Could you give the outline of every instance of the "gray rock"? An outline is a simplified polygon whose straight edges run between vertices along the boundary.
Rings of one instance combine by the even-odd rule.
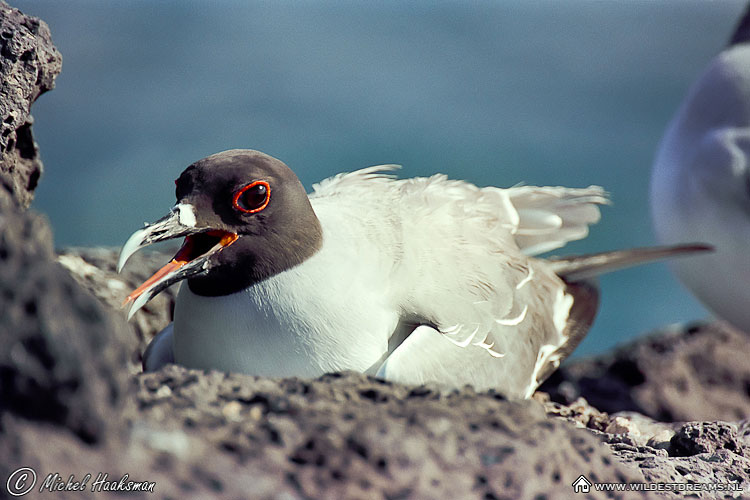
[[[623,463],[637,466],[648,482],[656,483],[703,484],[702,490],[674,492],[672,493],[697,498],[745,498],[746,491],[750,491],[750,461],[746,456],[741,429],[746,426],[746,422],[735,424],[723,422],[692,422],[682,426],[671,440],[670,445],[666,450],[647,447],[631,447],[609,444]]]
[[[0,475],[5,478],[15,464],[9,458],[25,451],[23,436],[12,432],[15,422],[27,429],[34,429],[35,450],[49,450],[42,438],[47,430],[64,435],[82,446],[95,446],[126,434],[122,415],[130,399],[122,397],[130,387],[126,372],[121,369],[135,345],[125,325],[87,291],[78,285],[69,273],[56,262],[49,225],[43,216],[23,209],[30,202],[42,166],[31,137],[29,110],[34,99],[53,86],[54,79],[60,70],[60,56],[52,44],[45,24],[0,2],[0,120],[0,179],[4,188],[0,190],[0,337],[4,341],[0,353],[0,444],[4,460],[0,462]]]
[[[538,392],[534,399],[542,400],[548,415],[564,418],[586,428],[611,450],[619,462],[638,470],[644,477],[645,487],[671,498],[746,498],[745,494],[750,491],[750,462],[746,456],[750,437],[750,420],[736,423],[718,422],[693,422],[682,424],[657,422],[645,416],[632,412],[609,415],[592,408],[582,397],[570,406],[549,401]]]
[[[51,232],[45,218],[33,212],[24,212],[22,208],[30,202],[41,167],[30,133],[28,123],[31,104],[40,94],[53,87],[56,75],[60,72],[61,58],[51,41],[48,27],[39,20],[25,15],[0,1],[0,119],[0,170],[5,188],[0,199],[0,333],[4,346],[0,353],[0,413],[8,413],[34,421],[47,422],[65,427],[82,440],[89,443],[101,440],[122,403],[121,396],[127,386],[127,379],[119,368],[131,349],[125,328],[111,319],[111,314],[90,293],[80,287],[64,269],[55,262]]]
[[[156,373],[137,375],[136,405],[125,412],[130,425],[127,439],[106,441],[92,447],[68,435],[11,415],[1,421],[11,439],[5,448],[8,462],[33,467],[43,476],[55,471],[65,478],[71,473],[80,478],[87,472],[103,471],[118,478],[126,472],[136,481],[155,481],[158,498],[206,498],[218,496],[232,498],[449,498],[565,499],[573,497],[572,482],[582,473],[592,481],[617,482],[643,482],[639,469],[620,464],[612,453],[585,429],[576,429],[563,420],[546,417],[540,404],[533,401],[509,402],[492,394],[476,394],[469,389],[445,396],[427,387],[414,388],[383,382],[355,373],[334,374],[315,380],[274,380],[242,375],[195,371],[172,365]],[[592,494],[579,498],[651,498],[637,493]]]
[[[635,412],[621,412],[611,416],[610,420],[604,431],[608,434],[618,435],[625,434],[638,446],[646,446],[658,449],[666,449],[670,447],[672,439],[676,433],[674,424],[658,422],[650,418]]]
[[[228,456],[282,487],[290,486],[294,498],[571,498],[573,481],[582,473],[593,481],[643,481],[637,470],[622,467],[594,436],[563,421],[547,418],[540,404],[532,401],[510,402],[492,394],[476,394],[471,388],[444,396],[428,387],[411,387],[388,383],[355,373],[334,374],[315,380],[284,379],[276,380],[233,374],[194,371],[172,365],[158,372],[137,376],[139,415],[152,428],[170,429],[203,441],[202,448],[210,450],[210,456]],[[189,460],[191,446],[185,444],[171,453]],[[232,480],[223,476],[222,484]]]
[[[684,497],[708,499],[721,498],[745,498],[750,487],[747,471],[750,467],[750,461],[727,450],[721,450],[711,454],[702,454],[691,457],[678,458],[660,455],[647,448],[640,448],[636,450],[619,450],[618,457],[621,461],[637,466],[644,475],[646,482],[668,484],[666,483],[694,485],[698,484],[705,485],[699,490],[669,491],[669,496],[678,498]]]
[[[36,18],[28,16],[0,1],[0,88],[0,187],[0,196],[10,196],[24,208],[29,206],[33,197],[33,192],[41,176],[43,167],[31,130],[33,121],[30,111],[31,104],[43,93],[53,88],[55,79],[61,70],[62,57],[52,42],[49,29],[44,22]]]
[[[12,470],[21,466],[34,467],[41,481],[57,473],[63,482],[102,472],[115,482],[128,473],[130,480],[154,483],[154,493],[132,493],[131,498],[267,498],[282,499],[331,498],[657,498],[649,493],[621,492],[574,494],[572,484],[582,473],[592,482],[707,481],[747,483],[749,426],[746,421],[664,424],[634,413],[606,414],[622,398],[619,410],[641,409],[644,414],[676,416],[703,409],[697,401],[680,405],[671,395],[671,384],[684,385],[718,408],[743,408],[745,386],[739,382],[746,366],[719,346],[707,338],[698,342],[676,332],[666,345],[646,348],[636,360],[619,353],[612,362],[583,363],[550,388],[558,403],[538,393],[535,401],[510,402],[492,393],[477,394],[469,388],[446,394],[429,387],[407,387],[352,373],[330,374],[315,380],[277,379],[191,370],[172,365],[150,375],[138,372],[139,356],[149,339],[171,320],[172,292],[165,293],[137,314],[129,327],[119,306],[124,297],[170,257],[171,253],[138,254],[122,276],[114,273],[115,249],[70,249],[55,256],[49,226],[41,215],[21,210],[29,201],[41,167],[28,127],[22,132],[32,100],[52,86],[60,61],[45,25],[0,4],[0,71],[5,75],[0,93],[0,115],[21,105],[27,114],[2,124],[0,174],[7,189],[0,202],[0,330],[5,348],[0,353],[0,497]],[[743,356],[737,332],[726,332],[727,345]],[[582,390],[602,373],[606,376],[599,392]],[[579,396],[585,392],[608,404],[597,409]],[[23,76],[35,72],[38,88],[31,92]],[[40,492],[38,497],[65,498],[65,493]],[[699,492],[699,498],[720,498],[716,493]],[[14,154],[28,162],[5,163]],[[719,389],[719,396],[711,399],[709,388]],[[701,370],[689,370],[686,357]],[[25,100],[16,103],[13,87]]]
[[[176,251],[144,251],[133,255],[121,274],[116,273],[116,266],[119,250],[111,248],[69,248],[61,251],[57,260],[68,270],[78,283],[94,294],[102,303],[110,308],[114,314],[125,320],[127,311],[123,306],[123,302],[127,295],[170,260]],[[165,290],[139,310],[128,324],[133,336],[138,342],[137,348],[131,352],[128,371],[133,374],[141,371],[142,355],[151,339],[172,320],[173,316],[175,294],[179,284]]]
[[[568,404],[582,396],[599,410],[609,413],[624,411],[635,411],[660,421],[717,420],[738,420],[750,417],[750,336],[724,323],[719,322],[708,324],[697,324],[667,329],[618,348],[613,352],[589,359],[575,360],[567,363],[548,379],[540,389],[549,393],[553,401]]]
[[[742,438],[738,436],[738,425],[733,423],[717,421],[718,422],[691,422],[682,426],[670,441],[669,454],[673,456],[690,456],[707,453],[714,453],[718,450],[725,449],[744,457],[745,453]]]
[[[79,286],[66,270],[56,263],[52,248],[49,226],[43,217],[33,212],[23,212],[8,202],[0,210],[0,332],[4,345],[0,352],[0,412],[10,412],[28,419],[50,422],[65,426],[86,442],[96,442],[102,438],[128,384],[126,372],[122,369],[136,342],[129,342],[130,335],[123,322],[114,321],[111,313],[88,292]]]

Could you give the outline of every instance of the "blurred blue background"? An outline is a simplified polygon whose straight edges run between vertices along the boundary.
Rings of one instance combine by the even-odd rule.
[[[441,172],[482,185],[510,186],[519,183],[581,187],[596,183],[609,190],[614,201],[588,239],[558,253],[592,252],[654,243],[647,204],[650,167],[661,135],[692,81],[726,42],[744,6],[744,1],[665,0],[656,1],[426,2],[316,2],[11,0],[12,5],[47,22],[65,61],[55,90],[41,97],[33,107],[34,131],[46,169],[33,206],[50,217],[58,246],[119,245],[145,221],[156,220],[174,204],[173,181],[190,162],[228,148],[257,148],[277,157],[293,168],[306,186],[332,174],[381,163],[402,163],[402,177]],[[576,354],[593,354],[660,326],[708,316],[661,264],[614,273],[602,279],[603,302],[597,323]]]

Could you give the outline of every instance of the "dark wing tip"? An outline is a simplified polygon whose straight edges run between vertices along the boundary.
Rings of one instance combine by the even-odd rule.
[[[663,247],[666,251],[671,253],[673,255],[689,254],[705,252],[713,252],[717,249],[713,245],[705,243],[695,242],[697,243],[687,243],[675,245],[671,247]]]
[[[750,41],[750,4],[745,10],[740,20],[736,26],[732,36],[726,47],[730,47]]]
[[[598,311],[600,299],[599,289],[595,281],[591,280],[573,281],[569,282],[565,280],[566,287],[565,293],[573,296],[573,301],[563,334],[567,340],[550,356],[550,362],[540,370],[537,380],[537,385],[541,385],[577,347],[586,336],[593,323]]]

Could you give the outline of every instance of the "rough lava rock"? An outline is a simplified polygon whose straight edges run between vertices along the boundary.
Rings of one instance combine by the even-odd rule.
[[[11,451],[18,436],[5,431],[11,420],[20,419],[35,427],[54,427],[89,445],[99,443],[113,435],[122,434],[123,424],[119,417],[129,399],[122,397],[129,387],[127,376],[120,368],[135,345],[124,324],[115,320],[111,312],[84,288],[79,286],[69,273],[56,262],[49,225],[43,216],[23,209],[30,201],[42,166],[31,138],[29,109],[34,99],[53,86],[54,79],[60,70],[61,58],[50,39],[49,30],[43,22],[0,3],[0,117],[3,121],[0,142],[0,175],[4,189],[0,189],[0,336],[3,340],[0,358],[0,448]],[[0,463],[0,473],[6,473],[13,464],[5,460]]]
[[[95,442],[102,439],[112,420],[112,411],[118,408],[128,383],[126,373],[122,369],[135,342],[126,343],[131,337],[124,324],[112,320],[112,313],[76,282],[55,260],[49,227],[44,217],[32,212],[20,212],[6,200],[0,211],[0,331],[4,347],[0,351],[0,412],[10,412],[29,419],[52,422],[67,427],[86,442]]]
[[[123,301],[126,296],[171,259],[176,251],[144,251],[133,255],[120,275],[116,271],[116,265],[119,253],[117,249],[107,248],[70,248],[62,251],[58,257],[58,262],[67,269],[80,285],[91,291],[97,298],[124,320],[127,316],[128,309],[123,306]],[[138,343],[137,349],[132,350],[127,370],[132,374],[140,372],[142,364],[142,355],[151,339],[172,320],[176,290],[179,285],[175,285],[163,291],[143,307],[131,320],[128,324],[132,331],[132,336]]]
[[[52,235],[46,219],[40,215],[22,210],[31,200],[38,175],[42,167],[31,138],[29,110],[34,99],[54,86],[54,78],[60,71],[61,58],[50,38],[49,29],[42,21],[25,15],[0,2],[0,116],[3,120],[0,139],[0,169],[5,189],[0,196],[0,329],[4,347],[0,352],[0,414],[10,413],[31,420],[62,425],[87,443],[100,441],[113,420],[111,412],[118,408],[127,380],[119,368],[133,346],[121,343],[121,339],[128,339],[125,329],[112,320],[110,311],[84,289],[57,263],[52,247]],[[26,128],[26,138],[19,136],[15,127]]]
[[[445,395],[429,387],[408,387],[353,373],[331,374],[314,380],[272,379],[168,366],[152,374],[139,373],[139,357],[147,341],[171,319],[171,291],[138,312],[129,327],[120,304],[125,295],[172,255],[158,253],[137,255],[124,275],[114,273],[115,249],[72,249],[55,256],[50,228],[43,216],[22,210],[30,200],[41,165],[27,125],[32,100],[52,86],[61,61],[44,24],[0,3],[0,115],[3,120],[0,166],[5,191],[0,190],[0,329],[4,344],[0,357],[0,498],[8,497],[11,473],[21,467],[32,467],[39,477],[31,498],[99,498],[110,485],[134,481],[153,492],[130,492],[128,498],[439,498],[530,499],[683,497],[686,493],[591,492],[575,495],[572,484],[582,473],[592,482],[740,482],[750,492],[748,421],[736,421],[748,396],[744,358],[750,359],[738,333],[716,326],[646,340],[637,359],[618,352],[613,359],[571,364],[548,389],[556,401],[539,392],[533,401],[510,402],[490,392],[478,394],[468,388]],[[64,484],[88,478],[85,492],[50,491]],[[723,421],[658,422],[662,419],[700,420],[707,410],[722,414]],[[692,390],[705,400],[681,404],[678,398]],[[693,498],[724,498],[725,492],[699,491]],[[593,407],[580,394],[598,402]]]
[[[610,413],[622,411],[635,411],[662,421],[714,420],[737,420],[750,417],[750,335],[721,322],[672,327],[625,345],[611,352],[589,359],[575,360],[565,364],[544,383],[541,390],[549,393],[554,401],[570,403],[582,396],[598,409]]]
[[[0,196],[10,195],[24,208],[28,207],[33,197],[33,192],[40,178],[43,169],[37,146],[34,141],[31,128],[33,121],[30,111],[31,104],[43,93],[53,88],[55,79],[62,67],[62,57],[52,42],[48,26],[41,20],[28,16],[0,1],[0,80],[0,185],[5,188]]]
[[[73,473],[80,479],[85,471],[108,471],[115,479],[127,472],[134,481],[155,481],[158,498],[206,498],[216,496],[231,498],[427,498],[570,499],[573,483],[581,473],[593,481],[636,482],[644,480],[637,468],[625,466],[590,432],[546,416],[542,406],[534,401],[509,402],[492,394],[475,394],[470,388],[447,396],[426,387],[411,388],[352,373],[334,374],[314,380],[285,379],[275,380],[236,374],[195,371],[172,365],[155,373],[136,376],[138,406],[127,411],[131,432],[128,440],[98,447],[88,446],[45,428],[31,433],[26,422],[15,419],[7,427],[22,439],[9,456],[13,463],[32,464],[45,474],[54,471],[66,478]],[[579,498],[645,498],[634,493],[584,494]],[[45,453],[36,452],[37,439],[45,441]]]
[[[685,492],[699,498],[746,498],[750,477],[750,462],[746,450],[748,420],[737,423],[715,422],[689,422],[680,427],[670,441],[666,449],[656,449],[646,446],[635,446],[626,442],[618,443],[616,437],[609,436],[605,439],[621,461],[638,467],[647,481],[662,483],[712,483],[718,485],[727,485],[740,482],[744,487],[742,491],[725,490]]]

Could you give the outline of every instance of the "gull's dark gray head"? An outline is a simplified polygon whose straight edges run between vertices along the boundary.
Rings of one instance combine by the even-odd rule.
[[[322,243],[322,231],[305,191],[295,174],[283,162],[261,152],[250,150],[229,150],[202,159],[189,166],[175,182],[177,203],[167,216],[133,234],[122,249],[119,265],[120,269],[131,255],[148,244],[185,236],[185,242],[172,261],[128,297],[135,302],[131,314],[163,289],[180,280],[187,279],[191,290],[198,295],[214,296],[231,294],[303,262],[317,251]]]

